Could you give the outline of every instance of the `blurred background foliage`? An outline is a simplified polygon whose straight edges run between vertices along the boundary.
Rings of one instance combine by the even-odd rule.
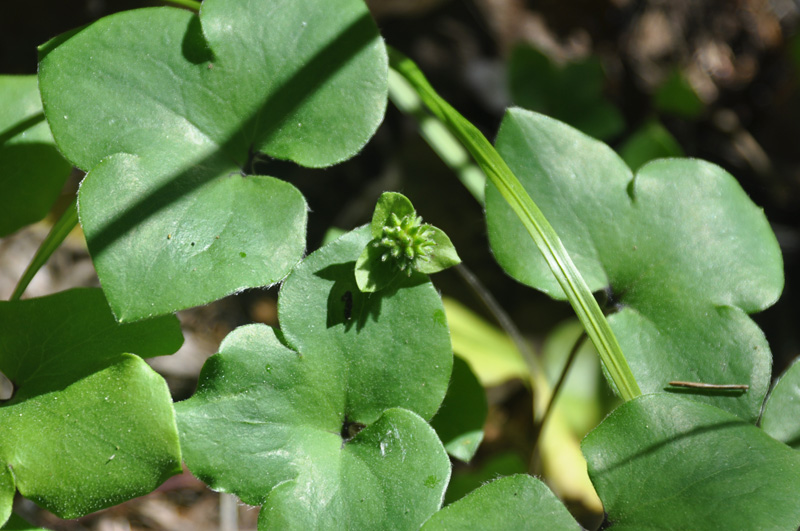
[[[386,41],[416,60],[439,92],[492,139],[506,107],[515,105],[546,113],[612,145],[634,169],[654,158],[685,155],[713,161],[733,174],[756,203],[765,209],[785,256],[786,288],[778,305],[754,317],[766,334],[774,354],[774,376],[800,354],[800,156],[800,1],[782,0],[368,0]],[[375,202],[384,189],[406,193],[425,220],[445,230],[480,286],[493,296],[523,338],[510,339],[464,274],[451,270],[433,278],[445,297],[456,353],[465,358],[487,390],[490,406],[483,445],[471,464],[455,463],[448,504],[494,476],[526,471],[542,475],[588,528],[599,523],[603,512],[585,477],[578,442],[615,405],[589,346],[582,346],[543,433],[533,420],[541,417],[567,357],[581,334],[568,306],[515,283],[500,271],[489,251],[481,207],[419,136],[416,121],[390,105],[383,126],[361,155],[334,168],[314,171],[276,160],[261,160],[257,171],[290,180],[306,195],[310,208],[308,250],[318,248],[331,227],[349,229],[369,221]],[[256,510],[239,506],[237,525],[229,516],[238,510],[188,475],[173,477],[156,493],[75,522],[62,522],[20,500],[19,511],[54,529],[220,529],[220,514],[224,529],[255,528]],[[37,46],[57,34],[117,11],[165,3],[147,0],[28,0],[0,6],[0,74],[35,74]],[[166,378],[177,401],[192,394],[200,366],[232,328],[253,321],[277,325],[276,290],[252,290],[201,308],[180,313],[187,342],[177,355],[152,362]],[[48,219],[0,240],[0,297],[7,298],[45,233],[75,192],[82,175],[75,170]],[[75,286],[97,284],[80,233],[76,232],[35,279],[26,296],[37,296]]]

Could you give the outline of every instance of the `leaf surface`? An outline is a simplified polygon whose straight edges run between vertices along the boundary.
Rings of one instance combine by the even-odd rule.
[[[349,394],[347,415],[349,419],[366,424],[373,422],[388,407],[401,407],[412,410],[428,421],[437,411],[447,391],[453,360],[448,325],[441,301],[434,287],[424,275],[415,275],[380,293],[360,293],[356,284],[354,269],[356,260],[371,238],[368,227],[362,227],[307,257],[293,272],[283,285],[278,303],[282,333],[288,345],[303,354],[315,352],[337,357],[348,366],[345,383]]]
[[[796,529],[800,521],[800,507],[797,495],[800,490],[800,455],[752,425],[718,408],[673,395],[659,394],[645,396],[623,404],[583,440],[583,450],[588,462],[590,475],[614,529]]]
[[[263,505],[259,528],[377,527],[416,528],[440,506],[450,473],[450,464],[441,442],[426,421],[435,414],[446,393],[452,365],[452,351],[441,301],[431,283],[420,274],[379,293],[361,293],[356,286],[354,263],[371,238],[368,226],[346,234],[307,257],[286,280],[279,297],[280,333],[264,325],[241,326],[226,338],[217,354],[205,364],[196,396],[176,405],[186,463],[195,475],[217,490],[234,493],[248,504]]]
[[[431,422],[439,437],[450,455],[464,462],[469,462],[475,454],[484,437],[484,426],[488,412],[488,405],[485,391],[465,360],[454,356],[451,380],[444,401]]]
[[[2,528],[5,531],[46,531],[45,529],[31,524],[16,514],[12,514],[10,519],[8,521]]]
[[[420,524],[439,508],[450,473],[450,464],[434,431],[416,414],[404,409],[390,409],[343,446],[339,443],[332,444],[327,451],[310,457],[319,459],[322,464],[314,474],[300,473],[295,480],[283,483],[272,491],[259,516],[259,529],[327,529],[342,528],[365,529],[418,529]]]
[[[437,513],[421,528],[425,531],[475,529],[522,530],[561,530],[581,528],[563,505],[542,481],[530,476],[521,474],[498,479],[482,486],[463,498],[445,507]]]
[[[13,475],[8,467],[3,467],[0,471],[0,522],[6,522],[12,514],[14,497],[16,492],[16,488]]]
[[[521,110],[510,110],[504,121],[497,140],[498,149],[554,226],[590,289],[606,293],[609,322],[644,393],[663,390],[671,380],[679,380],[721,384],[749,384],[749,391],[735,396],[716,394],[694,395],[698,399],[755,421],[768,387],[771,357],[764,335],[747,315],[772,305],[783,288],[782,260],[778,244],[761,210],[754,205],[731,176],[717,166],[694,159],[657,160],[641,168],[636,176],[610,148],[553,119]],[[492,185],[487,186],[487,219],[491,245],[501,266],[518,280],[560,299],[565,296],[535,246],[527,239],[523,228]]]
[[[80,289],[37,299],[0,303],[0,321],[9,326],[0,339],[0,369],[14,384],[14,396],[0,405],[0,457],[3,467],[13,471],[13,483],[20,493],[63,518],[75,518],[152,491],[168,477],[180,471],[180,449],[171,398],[164,380],[139,357],[125,352],[139,352],[143,357],[173,353],[183,341],[175,316],[122,326],[114,320],[100,289]]]
[[[45,120],[35,76],[0,76],[0,183],[4,192],[0,197],[0,237],[6,236],[24,226],[42,219],[47,213],[58,196],[71,169],[71,165],[58,153]]]
[[[247,287],[267,286],[283,278],[300,259],[305,247],[306,202],[296,188],[273,178],[247,175],[258,152],[312,167],[330,166],[355,154],[368,141],[382,119],[386,103],[387,58],[383,44],[363,2],[356,0],[333,0],[329,2],[270,0],[207,0],[199,16],[176,8],[150,8],[114,14],[41,49],[40,80],[47,118],[59,147],[76,166],[89,171],[79,196],[80,218],[95,265],[114,312],[120,320],[134,320],[203,304]]]

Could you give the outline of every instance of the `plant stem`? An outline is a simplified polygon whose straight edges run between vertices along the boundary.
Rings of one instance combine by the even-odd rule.
[[[184,7],[188,8],[195,11],[199,11],[201,7],[201,3],[193,0],[165,0],[166,2],[178,5]]]
[[[38,249],[31,262],[23,274],[10,298],[11,301],[19,300],[35,275],[60,245],[73,228],[77,225],[78,219],[76,199],[70,205],[62,215],[56,222]]]
[[[462,146],[458,139],[438,120],[426,112],[420,98],[414,89],[403,76],[394,70],[390,69],[389,74],[389,98],[399,110],[416,118],[419,124],[420,135],[429,145],[449,168],[454,171],[459,179],[465,187],[482,206],[484,203],[484,195],[486,177],[480,169],[470,162],[469,154]]]
[[[547,407],[535,427],[532,452],[535,453],[537,447],[545,426],[546,422],[553,410],[558,395],[564,383],[578,352],[588,336],[584,330],[579,336],[575,342],[569,354],[555,386],[552,391]]]
[[[605,317],[555,231],[502,158],[478,129],[455,110],[435,92],[417,66],[408,58],[390,48],[389,53],[391,67],[408,81],[431,112],[458,138],[519,218],[543,255],[547,263],[594,344],[614,386],[621,397],[627,401],[639,396],[641,392],[617,341]]]

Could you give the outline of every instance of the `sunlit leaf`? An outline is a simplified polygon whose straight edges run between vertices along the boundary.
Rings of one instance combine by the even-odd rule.
[[[191,471],[216,490],[234,493],[248,504],[263,505],[258,526],[263,529],[352,527],[357,528],[416,528],[440,506],[451,468],[444,447],[427,421],[438,411],[447,390],[453,359],[444,312],[435,289],[422,275],[378,293],[361,293],[356,286],[353,264],[371,238],[368,227],[363,227],[336,240],[307,257],[286,280],[279,297],[280,334],[265,325],[242,326],[229,335],[203,369],[196,395],[176,405],[185,460]]]
[[[754,422],[769,385],[771,355],[765,337],[746,314],[762,310],[776,301],[784,285],[780,249],[762,210],[752,203],[732,176],[717,166],[695,159],[667,159],[650,162],[635,175],[609,147],[559,122],[527,111],[513,110],[507,114],[497,139],[498,149],[555,228],[590,289],[604,292],[610,323],[643,392],[663,391],[671,380],[750,385],[747,393],[708,392],[692,395]],[[501,266],[516,279],[560,299],[565,297],[537,247],[533,245],[522,225],[494,187],[487,187],[487,218],[491,246]]]
[[[4,192],[0,196],[0,237],[7,235],[26,225],[42,219],[47,213],[58,196],[72,167],[57,151],[43,114],[36,76],[0,76],[0,183]]]
[[[134,10],[106,17],[83,29],[42,46],[39,78],[47,118],[59,147],[74,164],[89,172],[79,194],[80,219],[98,274],[116,317],[126,322],[205,303],[245,288],[269,285],[281,280],[301,258],[305,247],[306,204],[299,191],[287,183],[269,177],[249,175],[258,152],[312,167],[329,166],[357,153],[382,121],[387,91],[387,60],[384,46],[365,6],[360,0],[302,1],[254,0],[206,0],[199,15],[169,7]]]
[[[762,430],[720,409],[678,396],[659,394],[645,396],[623,404],[584,440],[583,449],[589,464],[589,472],[614,529],[796,529],[800,523],[800,506],[797,494],[800,490],[800,454],[772,438]]]
[[[127,352],[134,352],[146,357],[172,353],[180,346],[182,339],[177,319],[173,316],[125,325],[116,323],[100,290],[84,289],[64,292],[43,298],[0,303],[0,318],[5,330],[0,337],[0,369],[14,383],[14,396],[0,404],[0,460],[4,469],[13,470],[13,484],[20,493],[63,518],[74,518],[150,492],[171,475],[180,472],[180,449],[171,398],[164,380],[139,357]],[[3,480],[3,498],[8,492],[8,477]]]

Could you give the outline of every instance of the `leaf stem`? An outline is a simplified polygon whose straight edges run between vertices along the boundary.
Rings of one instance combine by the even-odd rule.
[[[389,48],[390,66],[410,83],[428,109],[460,140],[490,181],[498,190],[521,221],[543,255],[547,263],[594,344],[612,382],[620,396],[627,401],[641,395],[640,389],[621,350],[617,340],[596,301],[554,230],[505,162],[480,131],[437,94],[416,65],[409,59],[393,49]]]
[[[178,5],[195,11],[199,11],[201,7],[201,3],[193,0],[163,0],[166,2]]]
[[[70,205],[56,222],[38,249],[31,262],[23,274],[10,298],[11,301],[19,300],[35,275],[39,270],[47,261],[53,253],[61,244],[69,233],[78,224],[78,218],[76,202],[77,197]]]

